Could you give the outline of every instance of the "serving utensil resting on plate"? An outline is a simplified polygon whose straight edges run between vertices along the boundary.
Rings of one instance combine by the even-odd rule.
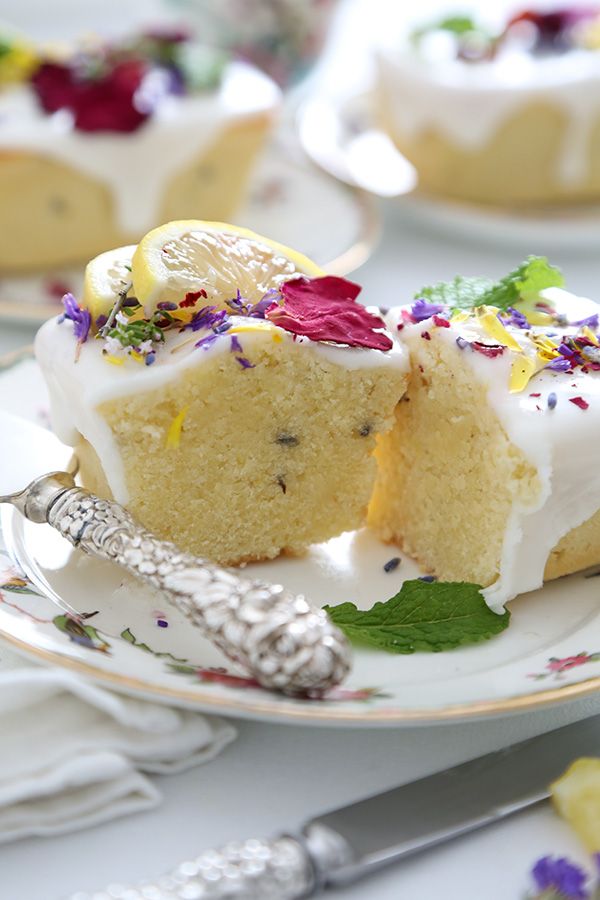
[[[10,470],[0,473],[0,503],[10,504],[32,522],[50,524],[77,549],[119,565],[159,590],[213,643],[227,656],[250,672],[262,686],[289,694],[320,694],[343,680],[350,668],[350,652],[348,643],[323,610],[312,607],[304,596],[291,593],[279,585],[239,577],[236,573],[179,550],[174,544],[159,539],[139,525],[121,505],[96,496],[76,485],[74,477],[77,466],[70,449],[61,444],[51,433],[16,417],[0,414],[0,433],[3,446],[10,458],[19,459],[19,476],[28,471],[30,484],[12,483]],[[42,454],[49,472],[39,476],[39,461]]]

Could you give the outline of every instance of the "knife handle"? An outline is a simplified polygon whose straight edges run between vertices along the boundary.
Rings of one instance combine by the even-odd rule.
[[[316,886],[315,872],[309,854],[300,841],[290,837],[282,836],[271,841],[249,840],[239,843],[230,843],[217,850],[208,850],[193,860],[182,863],[170,873],[154,882],[144,881],[133,887],[114,884],[99,892],[79,892],[72,895],[68,900],[189,900],[233,900],[296,900],[312,896]]]
[[[348,643],[323,610],[311,606],[302,595],[295,595],[279,585],[241,578],[231,571],[179,550],[174,544],[160,540],[135,522],[128,512],[117,503],[99,498],[74,484],[73,478],[65,473],[54,473],[38,479],[14,503],[29,519],[39,522],[46,521],[75,547],[93,555],[116,563],[159,590],[232,661],[243,666],[261,686],[293,695],[318,696],[344,679],[350,668],[351,655]]]

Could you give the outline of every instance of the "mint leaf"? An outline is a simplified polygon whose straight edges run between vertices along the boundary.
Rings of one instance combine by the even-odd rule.
[[[453,34],[458,37],[473,33],[483,32],[472,17],[467,16],[457,15],[434,20],[427,24],[413,31],[411,36],[413,41],[418,42],[427,35],[439,31],[445,31]]]
[[[490,610],[480,592],[480,585],[462,582],[427,582],[417,579],[404,582],[398,594],[385,602],[378,602],[368,611],[361,611],[350,601],[334,607],[324,606],[333,622],[354,642],[370,645],[389,652],[409,654],[418,651],[438,652],[486,640],[508,628],[510,612],[498,615]]]
[[[432,286],[427,286],[415,295],[415,299],[423,298],[432,303],[440,303],[455,308],[465,309],[480,305],[486,301],[480,299],[493,288],[494,283],[491,279],[480,277],[466,277],[457,275],[451,282],[440,282]]]
[[[500,309],[505,310],[519,302],[527,294],[537,293],[546,288],[564,286],[564,279],[559,269],[550,265],[546,257],[529,256],[520,266],[498,281],[490,291],[484,296],[483,303],[499,307]]]
[[[453,280],[426,287],[416,294],[414,298],[424,298],[432,303],[441,303],[449,306],[453,309],[467,309],[483,305],[493,305],[504,311],[514,306],[530,294],[537,294],[547,287],[563,287],[564,279],[559,269],[550,265],[546,257],[529,256],[520,266],[501,279],[495,282],[486,278],[456,276]]]

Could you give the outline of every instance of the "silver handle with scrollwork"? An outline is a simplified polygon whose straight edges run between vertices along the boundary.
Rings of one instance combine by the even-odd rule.
[[[42,476],[17,495],[1,499],[11,503],[32,521],[47,522],[77,548],[103,559],[111,560],[158,589],[229,658],[246,669],[264,687],[295,695],[319,695],[343,680],[350,668],[350,651],[347,641],[323,611],[310,605],[304,596],[291,593],[280,585],[242,578],[232,571],[180,551],[174,544],[160,540],[136,523],[129,513],[117,503],[99,498],[76,485],[71,474],[63,472]]]

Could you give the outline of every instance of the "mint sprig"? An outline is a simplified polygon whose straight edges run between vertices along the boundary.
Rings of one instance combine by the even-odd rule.
[[[524,299],[547,288],[564,286],[564,279],[559,269],[551,265],[545,257],[529,256],[521,265],[496,282],[486,278],[457,276],[452,280],[425,287],[415,295],[415,298],[423,298],[432,303],[442,303],[454,309],[469,309],[483,305],[493,305],[504,311],[516,305]]]
[[[324,606],[332,620],[352,642],[369,645],[391,653],[411,654],[417,651],[438,652],[487,640],[508,628],[510,617],[508,610],[501,615],[492,612],[486,604],[479,585],[463,582],[427,582],[417,579],[404,582],[400,591],[386,602],[378,602],[368,611],[359,610],[353,603],[347,602],[335,607]]]
[[[458,275],[449,282],[440,282],[434,285],[424,287],[415,295],[415,299],[423,298],[432,303],[440,303],[453,308],[469,308],[481,305],[485,302],[482,298],[494,287],[494,283],[491,279],[480,277],[467,277]]]

